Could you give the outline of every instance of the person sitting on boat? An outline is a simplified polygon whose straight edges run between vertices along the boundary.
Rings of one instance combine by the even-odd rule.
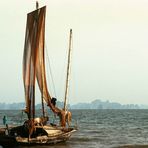
[[[71,123],[71,119],[72,115],[70,111],[66,110],[66,112],[63,108],[63,110],[61,110],[60,114],[57,115],[60,117],[60,124],[62,127],[66,127],[66,122],[69,127]]]
[[[56,98],[52,98],[51,101],[49,101],[48,105],[54,113],[58,115],[60,119],[60,126],[65,127],[66,127],[66,122],[68,126],[70,126],[71,120],[71,112],[66,109],[67,110],[63,109],[58,109],[60,108],[56,107],[56,101],[57,99]]]

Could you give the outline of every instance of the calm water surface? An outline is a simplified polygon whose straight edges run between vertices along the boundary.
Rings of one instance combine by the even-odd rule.
[[[51,146],[34,146],[37,148],[71,148],[111,148],[128,145],[128,144],[133,145],[137,144],[140,145],[144,145],[148,144],[148,110],[72,110],[73,118],[73,122],[77,123],[78,127],[78,131],[72,135],[72,136],[69,141],[59,144]],[[27,116],[22,115],[21,111],[0,111],[0,124],[2,127],[2,119],[4,115],[7,115],[8,119],[8,124],[18,124],[24,121],[26,117]],[[51,122],[55,120],[54,119],[52,115],[50,118]],[[26,147],[20,147],[23,148],[28,148]],[[59,121],[54,121],[57,122]]]

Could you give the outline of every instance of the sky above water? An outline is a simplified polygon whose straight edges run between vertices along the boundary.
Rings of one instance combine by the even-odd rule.
[[[117,102],[125,104],[129,103],[140,104],[148,104],[148,8],[148,0],[60,0],[40,0],[38,4],[41,6],[47,5],[46,20],[46,38],[45,42],[46,46],[46,67],[49,91],[52,96],[56,96],[60,102],[63,100],[65,87],[67,55],[69,35],[70,28],[73,28],[73,37],[72,56],[70,80],[69,97],[68,103],[74,104],[80,102],[90,102],[96,99],[107,100],[113,102]],[[22,77],[22,63],[27,13],[35,9],[35,0],[1,0],[0,3],[0,80],[0,102],[12,103],[13,102],[24,102],[24,91]],[[50,67],[52,70],[52,77],[54,81],[56,94],[54,93],[53,84],[51,84]],[[36,103],[40,103],[40,94],[38,90],[36,90]]]

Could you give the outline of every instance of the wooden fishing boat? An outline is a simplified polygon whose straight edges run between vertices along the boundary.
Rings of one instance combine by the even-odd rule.
[[[45,31],[45,20],[46,6],[42,7],[43,8],[38,8],[38,2],[37,7],[35,11],[28,13],[27,16],[26,32],[24,49],[23,62],[23,75],[24,87],[26,106],[25,113],[27,114],[28,120],[24,122],[24,124],[19,126],[11,127],[6,126],[6,128],[0,128],[0,145],[6,147],[14,145],[34,145],[53,144],[64,141],[68,140],[71,135],[76,129],[75,127],[71,127],[70,124],[71,118],[71,114],[68,110],[66,100],[67,102],[67,94],[68,88],[69,74],[70,56],[71,46],[72,30],[70,30],[69,46],[68,63],[67,67],[66,86],[64,102],[64,106],[62,110],[56,106],[56,99],[50,95],[47,86],[46,79],[45,64],[44,53]],[[35,104],[35,84],[36,80],[37,80],[41,95],[42,113],[42,117],[36,117]],[[45,102],[52,112],[58,116],[60,121],[59,125],[56,125],[48,123],[48,118],[45,114],[44,107]]]
[[[50,125],[40,126],[35,126],[36,129],[29,139],[28,134],[29,136],[29,134],[25,128],[23,124],[22,126],[12,127],[14,128],[9,129],[9,134],[6,134],[7,129],[3,128],[2,130],[1,128],[0,139],[0,145],[1,145],[5,147],[9,147],[21,145],[42,145],[55,144],[60,142],[64,142],[68,140],[72,133],[76,131],[75,130],[74,128],[64,128],[66,129],[59,127],[55,127]]]

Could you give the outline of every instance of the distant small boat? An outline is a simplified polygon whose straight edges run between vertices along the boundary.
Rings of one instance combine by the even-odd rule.
[[[26,31],[24,51],[23,60],[23,75],[25,95],[26,105],[25,113],[27,114],[28,120],[24,122],[24,124],[20,126],[3,128],[0,129],[0,145],[6,146],[19,145],[34,145],[53,144],[64,141],[68,140],[72,133],[76,131],[76,128],[70,126],[71,114],[67,109],[67,103],[66,105],[67,98],[68,82],[69,76],[69,72],[70,54],[71,46],[72,30],[70,30],[69,48],[68,61],[67,70],[66,83],[66,87],[64,103],[64,109],[59,109],[55,104],[55,98],[52,98],[48,90],[46,80],[45,64],[44,55],[45,30],[45,20],[46,6],[42,7],[43,8],[38,8],[38,2],[37,7],[35,11],[27,14],[27,20]],[[43,117],[36,117],[35,110],[35,83],[37,79],[38,84],[41,94],[42,111]],[[60,120],[60,125],[47,124],[48,118],[45,114],[44,109],[44,101],[45,101],[47,105],[53,112],[59,116]]]

